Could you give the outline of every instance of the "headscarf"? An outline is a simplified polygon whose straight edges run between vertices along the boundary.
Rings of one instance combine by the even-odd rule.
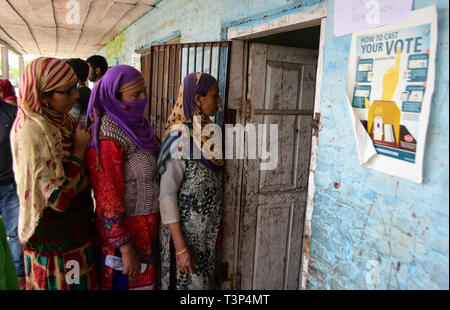
[[[202,135],[200,140],[197,136],[194,140],[193,119],[194,115],[201,117],[201,133],[206,125],[215,123],[199,109],[195,102],[195,96],[198,94],[205,95],[212,87],[218,83],[214,77],[205,73],[192,73],[185,77],[180,87],[179,96],[171,114],[165,126],[165,131],[164,140],[158,160],[157,175],[158,173],[158,180],[165,170],[165,162],[172,157],[171,153],[174,150],[182,151],[183,139],[180,132],[177,134],[171,134],[171,131],[179,131],[180,125],[184,124],[190,129],[190,136],[191,154],[194,147],[199,150],[203,150],[203,145],[210,137]],[[201,151],[201,157],[200,161],[208,168],[216,172],[222,169],[224,163],[223,159],[207,159]]]
[[[0,87],[2,90],[2,99],[5,101],[9,100],[14,102],[17,103],[17,99],[14,88],[10,81],[6,79],[2,80],[0,80]]]
[[[52,193],[63,185],[67,178],[64,171],[63,162],[70,157],[72,136],[77,123],[69,113],[58,114],[45,104],[39,101],[39,94],[51,91],[61,87],[66,87],[75,85],[77,78],[71,67],[63,61],[51,58],[39,58],[34,60],[28,65],[23,73],[19,89],[18,112],[11,133],[11,145],[13,157],[13,167],[17,188],[17,193],[20,199],[19,238],[23,244],[32,236],[43,212],[48,205],[48,201]]]
[[[123,102],[117,99],[117,94],[137,87],[145,83],[142,75],[139,71],[132,67],[127,65],[119,65],[111,68],[107,72],[97,83],[93,88],[89,103],[87,114],[87,126],[91,129],[92,138],[91,147],[95,147],[97,151],[97,155],[99,154],[99,133],[101,117],[105,114],[112,118],[123,131],[135,142],[137,147],[144,152],[152,152],[157,154],[159,150],[150,122],[145,118],[144,113],[148,100],[147,98],[134,102]],[[97,156],[98,161],[98,168],[101,168],[99,160],[99,156]]]

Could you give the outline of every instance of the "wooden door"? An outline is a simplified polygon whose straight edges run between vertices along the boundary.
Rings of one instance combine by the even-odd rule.
[[[267,171],[260,171],[260,159],[244,159],[243,199],[239,253],[240,289],[299,289],[299,283],[302,247],[302,237],[307,196],[311,143],[311,130],[310,123],[312,119],[317,65],[318,51],[312,50],[254,43],[250,46],[248,102],[249,118],[247,122],[255,124],[278,124],[278,164],[275,170]]]

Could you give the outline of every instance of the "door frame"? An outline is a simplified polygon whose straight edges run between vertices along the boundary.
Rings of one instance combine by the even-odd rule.
[[[254,38],[321,25],[315,95],[314,102],[314,113],[320,113],[320,103],[323,74],[323,50],[326,33],[327,11],[327,4],[304,12],[299,12],[288,14],[274,18],[268,18],[266,22],[262,21],[255,26],[255,21],[228,28],[228,39],[233,41],[231,52],[228,101],[228,110],[225,114],[232,115],[226,122],[232,120],[233,124],[240,123],[245,126],[251,104],[246,101],[247,95],[247,69],[249,61],[249,40]],[[236,182],[225,182],[225,194],[233,199],[225,199],[225,213],[224,222],[227,226],[225,233],[222,261],[233,266],[222,266],[228,269],[223,278],[222,289],[240,289],[240,243],[242,227],[241,219],[244,196],[243,194],[244,160],[231,160],[225,167],[225,175],[229,177],[238,176]],[[311,143],[310,166],[307,201],[305,213],[305,219],[302,240],[301,261],[299,283],[298,287],[302,290],[307,289],[308,267],[310,256],[310,245],[312,218],[316,186],[314,181],[315,171],[317,164],[317,151],[319,138],[313,135]],[[229,277],[228,270],[232,273]]]

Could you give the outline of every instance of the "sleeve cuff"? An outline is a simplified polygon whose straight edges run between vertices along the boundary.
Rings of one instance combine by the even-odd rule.
[[[109,242],[114,248],[118,248],[125,244],[129,243],[133,240],[132,239],[130,236],[126,235],[126,236],[119,238],[110,239]]]
[[[169,224],[173,223],[180,222],[180,217],[178,207],[177,195],[170,195],[166,196],[160,197],[160,209],[161,219],[162,223],[166,225]]]

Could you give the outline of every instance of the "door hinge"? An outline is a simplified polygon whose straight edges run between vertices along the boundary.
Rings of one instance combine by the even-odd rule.
[[[315,117],[314,118],[311,122],[310,125],[313,130],[312,136],[318,137],[318,134],[319,132],[322,128],[322,126],[320,122],[321,113],[315,113]]]

